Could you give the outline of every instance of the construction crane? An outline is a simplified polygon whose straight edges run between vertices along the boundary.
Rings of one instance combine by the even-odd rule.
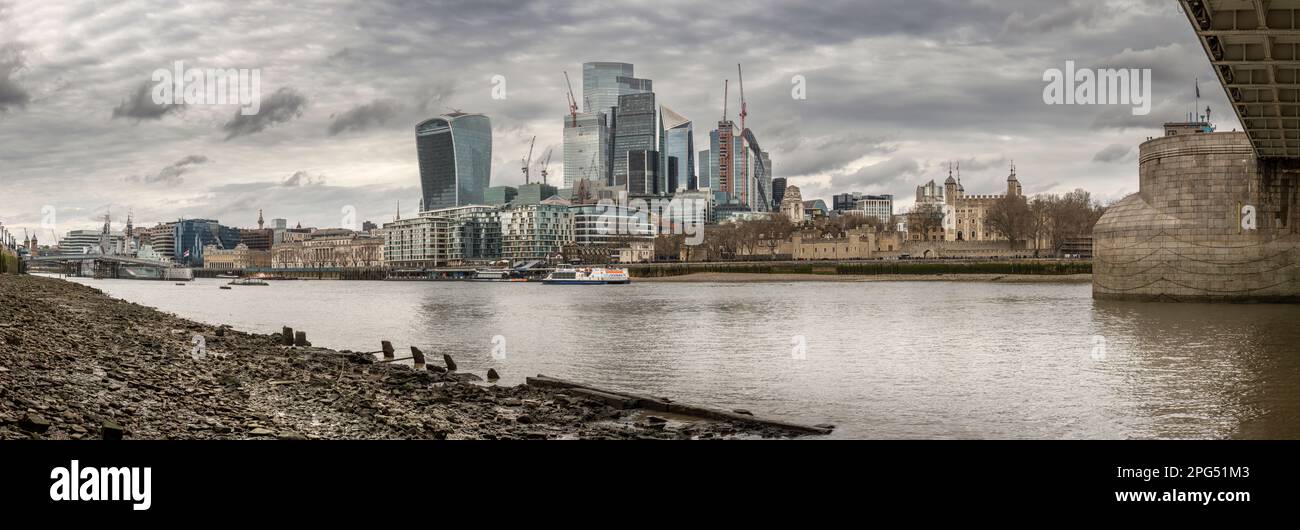
[[[568,89],[567,95],[569,106],[569,110],[571,115],[572,127],[577,127],[576,117],[578,108],[576,101],[573,95],[572,86],[567,71],[564,71],[564,76],[566,81],[566,85]]]
[[[548,170],[549,164],[553,151],[553,147],[549,148],[542,164],[541,175],[543,179],[543,184],[547,184]]]
[[[527,155],[522,161],[522,171],[525,178],[525,184],[529,184],[529,167],[531,163],[531,158],[536,137],[537,136],[533,136],[530,142],[530,147]]]
[[[741,109],[739,114],[740,120],[740,129],[743,133],[745,129],[745,122],[747,114],[747,108],[744,96],[743,85],[743,73],[741,70],[741,66],[738,62],[737,66],[738,70],[738,79],[740,90],[740,95]]]
[[[728,94],[728,90],[729,80],[724,80],[724,107],[723,111],[722,122],[727,122],[727,112]]]

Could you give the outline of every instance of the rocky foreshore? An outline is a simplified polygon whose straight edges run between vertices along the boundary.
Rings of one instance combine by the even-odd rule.
[[[613,406],[599,394],[572,389],[522,385],[506,387],[484,382],[480,376],[448,369],[417,370],[408,365],[376,362],[374,354],[282,345],[281,335],[258,335],[200,323],[107,296],[96,289],[53,278],[0,275],[0,439],[509,439],[700,439],[742,437],[787,437],[801,431],[753,422],[706,419]]]

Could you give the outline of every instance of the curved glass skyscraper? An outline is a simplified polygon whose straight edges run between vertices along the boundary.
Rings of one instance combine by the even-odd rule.
[[[456,112],[429,119],[416,126],[417,150],[422,192],[422,210],[432,210],[474,204],[482,204],[490,181],[492,140],[490,120],[485,115]]]

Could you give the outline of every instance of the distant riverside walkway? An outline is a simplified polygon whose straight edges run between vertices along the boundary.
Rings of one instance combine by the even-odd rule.
[[[868,261],[825,261],[667,263],[635,264],[627,266],[631,275],[639,280],[734,281],[842,281],[851,279],[874,281],[958,280],[965,281],[1018,281],[1084,282],[1091,281],[1092,265],[1090,261],[1071,260],[872,260]]]

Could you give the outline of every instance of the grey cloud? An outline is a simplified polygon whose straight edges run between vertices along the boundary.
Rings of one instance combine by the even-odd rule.
[[[290,121],[300,116],[307,104],[307,98],[295,89],[288,87],[282,87],[268,98],[261,102],[260,110],[257,114],[245,115],[236,110],[234,117],[222,127],[227,134],[226,141],[241,136],[254,134],[260,132],[273,125]]]
[[[888,184],[893,181],[906,180],[915,180],[921,176],[921,166],[915,159],[904,157],[895,157],[860,169],[853,173],[844,175],[838,175],[833,178],[831,184],[833,188],[848,191],[864,190],[870,188]]]
[[[385,125],[392,121],[401,111],[401,106],[397,101],[389,99],[383,99],[355,107],[335,117],[329,128],[329,135],[334,136],[349,130],[360,131],[371,127]]]
[[[1129,154],[1134,150],[1134,145],[1118,144],[1111,144],[1095,154],[1092,161],[1106,163],[1119,162],[1127,159]]]
[[[14,44],[7,44],[0,47],[0,113],[4,113],[17,108],[24,108],[31,99],[30,93],[16,82],[14,76],[24,67],[25,62],[20,49]]]
[[[158,120],[168,114],[183,109],[183,104],[159,104],[153,101],[152,90],[154,84],[150,81],[145,81],[137,86],[128,97],[113,109],[112,118],[134,119],[137,123],[143,120]]]
[[[294,187],[315,186],[324,185],[325,181],[324,177],[321,175],[314,176],[305,171],[298,171],[281,182],[279,186],[286,187]]]
[[[144,176],[134,176],[127,179],[133,182],[156,183],[162,183],[168,185],[176,185],[183,182],[183,175],[193,169],[194,166],[205,164],[211,161],[208,157],[201,155],[189,155],[168,166],[161,169],[157,174]]]

